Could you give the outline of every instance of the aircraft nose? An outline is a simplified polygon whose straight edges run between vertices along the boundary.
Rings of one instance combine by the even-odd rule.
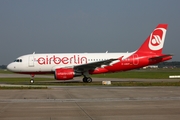
[[[13,67],[14,68],[11,62],[7,67],[7,68],[9,71],[13,71]]]

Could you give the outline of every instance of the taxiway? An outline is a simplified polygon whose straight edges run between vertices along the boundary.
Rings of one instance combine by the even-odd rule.
[[[73,87],[57,87],[49,89],[37,90],[0,90],[0,119],[3,120],[40,120],[56,120],[60,119],[71,120],[107,120],[111,119],[116,120],[132,120],[130,119],[137,120],[159,120],[180,119],[180,87],[110,87],[106,86],[92,87]]]

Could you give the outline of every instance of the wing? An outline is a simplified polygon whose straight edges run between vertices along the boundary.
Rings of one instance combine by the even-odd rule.
[[[102,65],[106,65],[104,66],[109,65],[118,60],[119,62],[119,59],[109,59],[107,60],[106,60],[95,62],[85,64],[74,66],[74,69],[78,71],[82,71],[81,72],[89,70],[93,70],[98,67],[101,67]]]

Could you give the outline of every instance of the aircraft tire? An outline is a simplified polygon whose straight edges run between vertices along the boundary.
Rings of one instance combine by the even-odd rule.
[[[87,83],[87,77],[84,77],[83,80],[84,83]]]
[[[31,78],[30,83],[34,83],[34,80],[32,79]]]
[[[89,83],[93,82],[92,81],[92,78],[91,77],[87,77],[86,81]]]
[[[92,78],[90,77],[84,77],[83,80],[84,83],[91,83],[92,82]]]

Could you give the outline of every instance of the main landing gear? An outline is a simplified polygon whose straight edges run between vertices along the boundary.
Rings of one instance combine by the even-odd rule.
[[[92,78],[90,77],[88,77],[84,76],[83,81],[85,83],[91,83],[92,82]]]
[[[30,84],[34,83],[34,76],[36,75],[32,74],[31,75],[30,83],[32,83]]]
[[[81,74],[84,76],[83,81],[85,83],[91,83],[92,82],[92,78],[90,76],[89,78],[89,73],[90,72],[86,71]]]

